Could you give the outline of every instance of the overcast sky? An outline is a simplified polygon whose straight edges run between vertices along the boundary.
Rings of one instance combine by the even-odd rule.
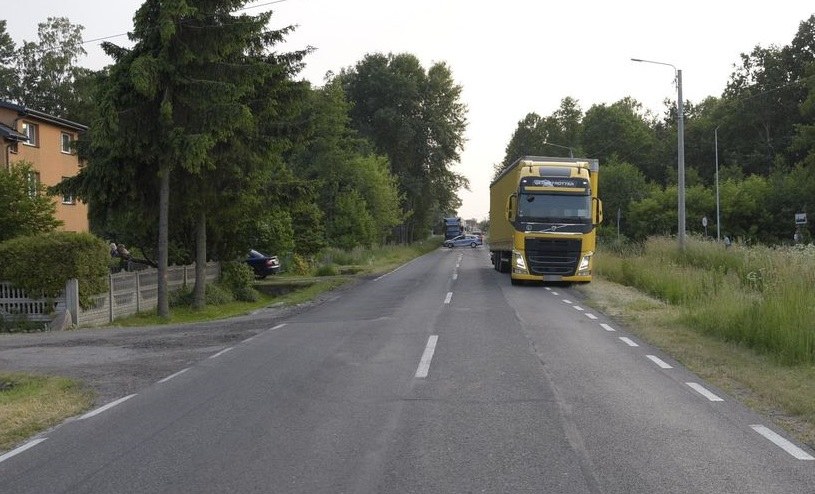
[[[294,24],[298,27],[279,51],[315,47],[301,76],[320,86],[326,73],[353,65],[368,53],[413,53],[428,69],[435,61],[448,63],[468,108],[467,142],[455,170],[470,178],[471,191],[459,191],[464,204],[458,213],[465,218],[487,219],[489,207],[489,184],[494,164],[503,160],[506,146],[518,123],[528,112],[549,116],[567,95],[578,100],[584,112],[594,104],[610,104],[629,95],[660,115],[665,111],[663,100],[677,98],[671,67],[630,62],[632,57],[670,63],[682,70],[684,99],[697,103],[708,96],[720,96],[741,53],[750,52],[754,46],[785,46],[794,38],[800,23],[815,13],[815,7],[803,0],[747,1],[736,2],[689,0],[678,2],[619,0],[548,1],[530,0],[475,1],[471,0],[285,0],[281,1],[257,0],[249,13],[273,10],[272,29]],[[36,40],[37,24],[52,16],[62,16],[83,27],[85,41],[131,31],[133,15],[141,0],[111,0],[102,5],[92,0],[28,0],[6,17],[8,31],[16,43]],[[96,70],[110,63],[95,41],[85,44],[89,55],[79,64]],[[116,44],[130,46],[126,36],[109,39]]]

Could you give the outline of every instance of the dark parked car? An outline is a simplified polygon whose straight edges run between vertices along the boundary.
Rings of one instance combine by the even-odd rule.
[[[479,245],[482,245],[483,242],[481,237],[476,235],[468,234],[460,235],[452,239],[445,240],[443,245],[446,247],[467,246],[474,248]]]
[[[268,275],[279,273],[281,265],[277,256],[268,256],[255,250],[250,250],[245,262],[253,269],[255,276],[259,279],[265,279]]]

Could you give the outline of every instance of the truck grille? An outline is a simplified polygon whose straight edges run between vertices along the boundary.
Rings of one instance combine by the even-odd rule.
[[[529,272],[535,275],[555,275],[570,276],[575,274],[581,251],[581,240],[544,239],[538,238],[528,238],[525,242],[525,250]]]

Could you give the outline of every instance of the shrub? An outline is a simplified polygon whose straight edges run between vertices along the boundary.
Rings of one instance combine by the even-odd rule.
[[[233,302],[236,299],[228,288],[217,284],[207,284],[205,294],[205,305],[221,305]],[[195,298],[191,287],[185,287],[171,293],[169,299],[169,303],[171,307],[191,307]]]
[[[298,254],[294,254],[291,258],[290,262],[286,263],[288,266],[287,272],[288,270],[291,274],[303,276],[311,274],[311,264],[308,259],[303,256]]]
[[[63,290],[67,280],[75,278],[79,281],[80,304],[83,308],[91,305],[91,296],[107,291],[108,262],[110,257],[107,244],[100,239],[88,233],[62,232],[52,232],[16,238],[0,243],[0,279],[9,282],[33,295],[41,293],[43,297],[58,297]]]
[[[316,276],[337,276],[338,272],[336,265],[332,264],[327,264],[319,267],[316,271]]]
[[[222,264],[220,284],[231,292],[236,300],[243,301],[253,302],[258,300],[259,296],[258,292],[253,288],[254,278],[254,274],[252,268],[245,263],[241,262],[229,262]]]
[[[207,305],[221,305],[233,302],[235,298],[231,292],[226,288],[218,284],[209,284],[206,286],[205,301]]]

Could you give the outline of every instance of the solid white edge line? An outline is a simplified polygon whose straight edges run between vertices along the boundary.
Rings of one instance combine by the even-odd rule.
[[[234,347],[229,347],[227,348],[222,350],[213,355],[212,355],[208,358],[212,359],[216,358],[232,350],[233,348]]]
[[[285,326],[286,326],[287,323],[282,323],[280,324],[279,324],[270,328],[270,330],[274,330],[279,329]]]
[[[584,309],[580,306],[574,305],[576,306],[573,306],[574,309],[580,311],[584,311]]]
[[[92,417],[97,415],[126,401],[136,396],[136,394],[132,394],[114,401],[81,416],[78,420],[84,420]]]
[[[589,313],[585,313],[586,317],[590,318],[589,319],[595,320],[599,319],[593,314]]]
[[[697,383],[693,382],[687,382],[686,384],[697,392],[702,395],[710,401],[715,402],[723,402],[724,400],[720,397],[710,391],[703,386]]]
[[[601,323],[601,327],[602,327],[607,331],[612,332],[616,331],[614,328],[609,325],[605,323]]]
[[[158,381],[157,383],[163,383],[168,381],[190,370],[190,368],[185,368]]]
[[[438,339],[438,335],[431,335],[428,340],[427,344],[420,361],[419,365],[415,374],[415,378],[426,378],[428,375],[430,366]]]
[[[619,339],[628,345],[632,347],[638,347],[639,345],[635,342],[629,338],[625,337],[619,337]]]
[[[646,355],[646,357],[663,369],[670,369],[674,368],[672,366],[661,359],[653,355]]]
[[[45,441],[48,438],[39,438],[31,441],[19,447],[0,456],[0,463],[9,459]]]
[[[765,426],[759,424],[749,426],[758,433],[778,446],[797,459],[810,461],[815,460],[815,457],[810,455],[800,448],[781,436]]]
[[[452,292],[448,292],[445,298],[444,303],[446,304],[450,304],[453,294]]]

